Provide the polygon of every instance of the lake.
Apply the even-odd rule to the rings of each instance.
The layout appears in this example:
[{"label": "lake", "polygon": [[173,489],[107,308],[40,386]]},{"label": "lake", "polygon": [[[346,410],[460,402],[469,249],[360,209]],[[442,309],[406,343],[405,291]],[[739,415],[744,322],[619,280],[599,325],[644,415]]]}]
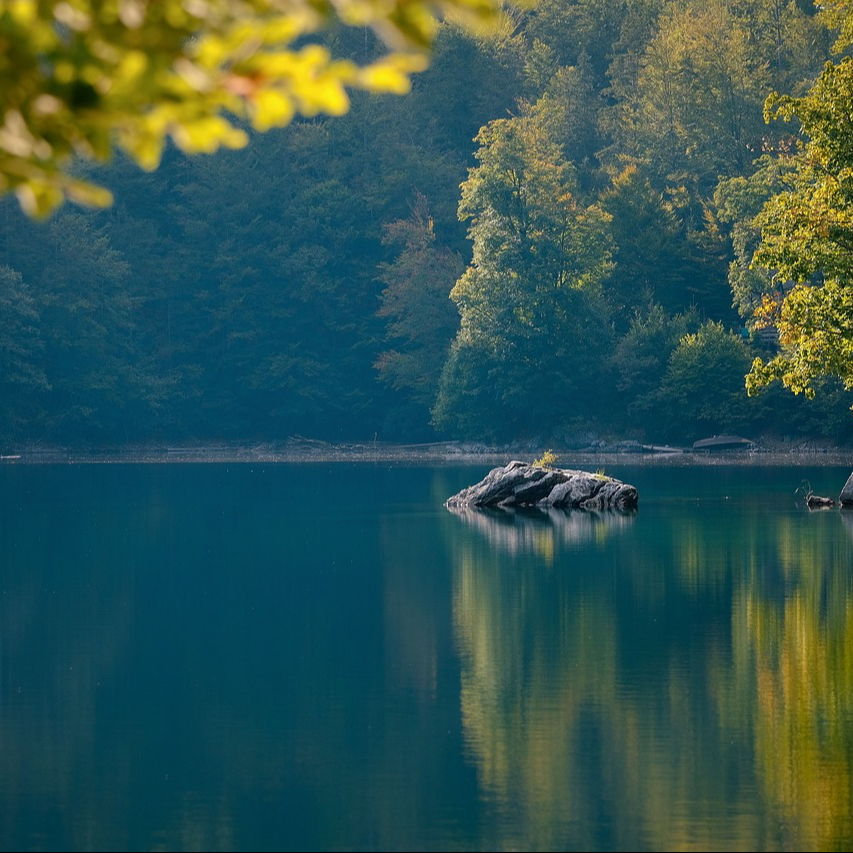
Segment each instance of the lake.
[{"label": "lake", "polygon": [[0,849],[7,850],[831,850],[853,845],[853,512],[809,512],[793,493],[805,478],[818,494],[837,496],[851,468],[808,466],[607,467],[607,473],[638,486],[640,510],[630,515],[571,512],[448,512],[443,500],[483,477],[490,465],[423,467],[379,464],[188,464],[8,465],[0,467]]}]

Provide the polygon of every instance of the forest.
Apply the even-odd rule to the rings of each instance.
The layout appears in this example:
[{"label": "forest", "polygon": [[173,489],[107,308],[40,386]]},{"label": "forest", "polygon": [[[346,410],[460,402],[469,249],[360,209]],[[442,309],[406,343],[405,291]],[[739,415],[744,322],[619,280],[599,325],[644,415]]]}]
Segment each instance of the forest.
[{"label": "forest", "polygon": [[[829,116],[827,104],[851,94],[848,45],[811,0],[542,0],[528,10],[511,9],[497,32],[478,34],[448,21],[440,26],[429,69],[415,76],[409,95],[354,92],[347,114],[296,119],[287,128],[256,132],[245,150],[190,156],[168,147],[158,169],[148,172],[121,154],[105,167],[78,162],[76,172],[111,189],[115,202],[101,211],[66,203],[45,220],[32,219],[9,195],[0,201],[0,448],[33,446],[112,446],[163,442],[276,441],[296,434],[328,440],[546,442],[569,445],[589,434],[684,444],[717,433],[844,444],[853,441],[853,392],[845,389],[853,331],[839,342],[811,324],[818,301],[844,331],[853,313],[844,285],[853,271],[849,208],[853,139],[849,106]],[[376,53],[373,36],[333,30],[324,36],[362,59]],[[842,178],[826,190],[819,176],[834,172]]]}]

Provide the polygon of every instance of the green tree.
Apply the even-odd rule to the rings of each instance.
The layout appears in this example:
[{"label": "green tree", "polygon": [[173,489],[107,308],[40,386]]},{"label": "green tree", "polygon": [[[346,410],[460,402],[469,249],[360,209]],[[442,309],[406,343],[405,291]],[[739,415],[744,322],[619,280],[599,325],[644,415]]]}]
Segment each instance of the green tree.
[{"label": "green tree", "polygon": [[380,323],[375,316],[378,292],[374,269],[382,257],[379,220],[385,186],[377,186],[366,163],[370,153],[357,113],[337,121],[298,122],[284,134],[268,134],[256,140],[250,155],[226,151],[216,157],[186,160],[177,219],[182,244],[192,253],[186,266],[189,305],[182,321],[187,348],[180,360],[199,402],[186,411],[193,433],[222,438],[292,434],[339,436],[342,429],[359,430],[375,390],[373,363]]},{"label": "green tree", "polygon": [[526,22],[525,33],[532,44],[538,41],[549,48],[557,67],[574,66],[585,63],[580,57],[586,52],[588,62],[594,75],[603,81],[609,57],[609,48],[617,37],[630,0],[552,0],[539,0]]},{"label": "green tree", "polygon": [[[4,324],[10,322],[14,334],[16,313],[25,310],[31,355],[37,354],[37,372],[29,373],[41,412],[19,437],[76,443],[83,441],[128,441],[149,428],[159,392],[151,385],[148,360],[135,339],[138,300],[134,298],[129,265],[111,243],[109,228],[90,215],[65,210],[44,224],[34,223],[8,202],[3,209],[6,231],[3,248],[4,259],[27,286],[14,286],[20,297],[16,311],[3,315]],[[33,397],[22,393],[14,394],[18,420],[33,415]]]},{"label": "green tree", "polygon": [[[509,22],[491,34],[479,35],[449,22],[441,26],[437,32],[428,70],[414,78],[410,95],[404,98],[369,98],[370,102],[387,115],[392,109],[403,115],[402,121],[384,149],[390,158],[395,156],[392,152],[407,139],[422,147],[428,140],[431,147],[463,163],[461,177],[447,183],[447,189],[453,193],[452,217],[455,221],[459,185],[472,161],[471,143],[481,127],[489,121],[507,114],[519,96],[524,50],[523,41]],[[423,182],[428,179],[435,163],[425,172],[417,167],[419,188],[435,206],[437,187],[426,187]]]},{"label": "green tree", "polygon": [[751,52],[757,61],[767,66],[771,87],[781,91],[796,93],[811,84],[828,53],[830,39],[826,28],[821,25],[815,15],[817,4],[807,0],[798,3],[793,0],[728,0],[728,6],[733,17],[747,33]]},{"label": "green tree", "polygon": [[[242,148],[249,139],[240,121],[262,131],[287,124],[295,115],[342,114],[349,107],[348,86],[378,91],[408,92],[410,73],[423,70],[439,17],[449,14],[471,23],[495,21],[499,5],[493,0],[210,0],[190,4],[174,0],[2,0],[0,8],[0,193],[13,190],[28,213],[45,215],[67,196],[85,204],[109,204],[109,193],[71,175],[72,155],[107,159],[115,142],[148,169],[158,165],[167,137],[183,150],[212,152],[221,146]],[[370,28],[389,49],[377,48],[365,63],[348,56],[336,56],[316,35],[338,25]]]},{"label": "green tree", "polygon": [[433,220],[430,215],[426,198],[418,195],[408,218],[390,223],[384,230],[383,243],[397,248],[399,252],[394,260],[381,266],[380,277],[384,285],[379,315],[387,319],[387,339],[397,346],[380,353],[376,366],[380,379],[396,390],[405,391],[416,405],[428,410],[435,401],[439,378],[458,325],[458,316],[449,297],[450,291],[464,269],[464,264],[459,254],[437,243]]},{"label": "green tree", "polygon": [[670,356],[666,371],[656,398],[659,412],[667,412],[666,420],[661,419],[659,426],[669,439],[697,439],[710,434],[741,430],[758,419],[760,403],[747,397],[742,379],[749,367],[750,354],[744,341],[717,322],[705,322],[696,333],[684,336]]},{"label": "green tree", "polygon": [[49,387],[43,364],[43,343],[41,338],[40,319],[36,304],[21,274],[7,266],[0,266],[0,367],[0,437],[7,439],[18,436],[27,425],[41,414],[41,402],[39,398]]},{"label": "green tree", "polygon": [[129,440],[150,417],[145,359],[139,359],[134,345],[135,307],[129,280],[130,268],[123,256],[111,246],[108,233],[80,213],[67,211],[49,222],[51,253],[44,261],[36,285],[44,337],[46,372],[51,385],[49,434],[52,439],[61,434],[76,440]]},{"label": "green tree", "polygon": [[696,270],[692,268],[688,237],[673,204],[644,177],[635,166],[630,166],[613,179],[612,184],[601,196],[601,207],[612,217],[611,228],[615,245],[614,257],[615,268],[606,286],[606,294],[613,311],[616,325],[624,330],[638,310],[643,312],[658,304],[670,312],[687,309],[695,299]]},{"label": "green tree", "polygon": [[686,335],[698,332],[701,322],[698,312],[692,311],[686,314],[670,315],[659,305],[653,305],[647,311],[635,314],[626,333],[616,342],[611,357],[616,395],[612,405],[614,411],[621,411],[625,418],[624,425],[632,432],[653,436],[660,425],[658,394],[672,354]]},{"label": "green tree", "polygon": [[733,297],[733,304],[742,318],[752,325],[756,323],[756,311],[763,305],[763,296],[774,291],[774,283],[769,271],[752,263],[753,257],[761,239],[761,230],[757,218],[763,206],[773,195],[783,189],[785,176],[793,169],[789,159],[781,159],[765,154],[756,161],[757,167],[750,177],[738,176],[721,179],[714,194],[714,202],[718,219],[729,228],[735,258],[730,262],[728,278]]},{"label": "green tree", "polygon": [[647,45],[635,71],[630,65],[621,69],[623,76],[614,80],[614,92],[620,99],[620,115],[613,128],[619,151],[629,153],[660,179],[692,173],[703,191],[711,190],[719,174],[741,174],[747,169],[766,134],[761,109],[769,81],[767,65],[752,47],[748,30],[732,15],[725,0],[713,0],[709,3],[674,4],[659,20],[659,29]]},{"label": "green tree", "polygon": [[[767,114],[787,121],[798,120],[804,139],[790,163],[794,167],[786,179],[786,189],[769,199],[756,219],[762,238],[753,261],[770,272],[774,293],[765,293],[761,321],[777,327],[782,351],[766,362],[756,359],[747,382],[751,391],[776,379],[795,393],[814,394],[816,380],[823,375],[839,377],[848,389],[853,387],[853,226],[853,119],[849,110],[853,97],[853,60],[846,58],[837,63],[828,63],[812,88],[801,98],[772,95],[766,105]],[[851,16],[853,8],[849,3],[835,3],[832,10]]]},{"label": "green tree", "polygon": [[549,131],[555,140],[560,141],[565,159],[578,165],[584,172],[593,170],[583,167],[594,162],[600,145],[598,130],[598,117],[603,101],[596,87],[588,55],[581,52],[576,65],[563,67],[556,71],[537,104],[537,109],[550,124]]},{"label": "green tree", "polygon": [[[109,186],[117,202],[106,210],[80,211],[88,230],[84,235],[75,217],[33,224],[8,196],[0,207],[0,261],[21,273],[40,311],[52,294],[43,340],[72,337],[80,310],[59,310],[66,299],[73,306],[88,282],[78,271],[91,268],[96,254],[118,252],[126,269],[118,277],[132,311],[131,333],[113,338],[128,341],[133,368],[139,379],[129,427],[135,440],[271,439],[297,433],[326,438],[381,435],[430,436],[428,405],[413,403],[409,391],[397,391],[377,381],[376,354],[392,349],[407,352],[404,339],[388,340],[389,317],[376,316],[383,284],[378,265],[394,259],[394,248],[382,245],[383,223],[402,221],[411,213],[407,201],[421,192],[428,197],[438,241],[454,254],[466,248],[465,231],[457,216],[459,186],[469,164],[471,139],[486,120],[505,114],[514,97],[513,42],[502,34],[478,37],[454,24],[440,27],[430,68],[415,77],[408,97],[355,91],[352,109],[343,117],[298,118],[287,128],[253,136],[249,151],[221,151],[211,157],[186,157],[169,145],[158,170],[143,172],[130,157],[119,153],[108,166],[90,168],[90,180]],[[97,418],[73,421],[67,416],[47,441],[122,441],[127,417],[112,436],[94,423],[106,413],[104,403]],[[448,346],[459,320],[448,294],[459,273],[449,276],[441,302],[450,322],[441,344]],[[39,438],[46,424],[24,413],[18,419],[27,438]],[[63,413],[59,396],[52,391],[35,395],[51,411],[51,424]],[[65,362],[85,385],[79,346],[69,348]],[[70,238],[59,248],[56,241],[66,228]]]},{"label": "green tree", "polygon": [[576,200],[574,168],[563,160],[560,149],[537,116],[529,112],[517,117],[492,121],[477,136],[479,164],[463,185],[459,217],[471,220],[469,234],[473,242],[473,261],[451,292],[461,314],[461,326],[442,377],[434,413],[435,423],[443,429],[481,435],[539,435],[594,410],[603,357],[610,333],[602,292],[604,281],[611,268],[607,215],[596,206],[584,207]]}]

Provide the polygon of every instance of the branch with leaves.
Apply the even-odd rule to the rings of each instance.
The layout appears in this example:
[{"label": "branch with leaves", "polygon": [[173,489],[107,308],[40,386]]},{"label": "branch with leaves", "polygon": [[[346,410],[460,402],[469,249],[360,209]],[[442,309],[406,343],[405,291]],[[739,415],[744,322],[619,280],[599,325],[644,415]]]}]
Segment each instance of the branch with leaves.
[{"label": "branch with leaves", "polygon": [[[849,109],[853,98],[853,60],[846,58],[837,63],[829,63],[808,93],[800,98],[772,95],[765,106],[766,117],[799,122],[804,137],[797,153],[787,158],[793,169],[786,178],[787,188],[768,200],[755,221],[761,230],[761,242],[754,255],[754,264],[769,271],[782,298],[766,299],[756,312],[760,324],[777,326],[781,351],[766,363],[757,358],[746,381],[751,393],[777,379],[792,391],[813,397],[815,384],[822,376],[839,377],[848,389],[853,388],[853,170],[853,118]],[[853,37],[853,1],[839,0],[825,4],[825,19],[841,29],[836,48],[848,47]]]},{"label": "branch with leaves", "polygon": [[[486,25],[499,19],[499,0],[0,0],[0,194],[14,191],[26,213],[43,217],[68,198],[87,205],[104,206],[111,202],[109,191],[73,177],[69,170],[75,156],[105,161],[116,144],[147,169],[157,168],[167,138],[185,152],[212,152],[221,147],[238,148],[247,145],[246,122],[259,132],[286,125],[295,115],[341,114],[349,108],[348,88],[401,93],[409,90],[411,74],[424,69],[439,20],[448,15],[469,25]],[[387,47],[385,54],[367,65],[334,56],[316,35],[339,25],[372,29]]]}]

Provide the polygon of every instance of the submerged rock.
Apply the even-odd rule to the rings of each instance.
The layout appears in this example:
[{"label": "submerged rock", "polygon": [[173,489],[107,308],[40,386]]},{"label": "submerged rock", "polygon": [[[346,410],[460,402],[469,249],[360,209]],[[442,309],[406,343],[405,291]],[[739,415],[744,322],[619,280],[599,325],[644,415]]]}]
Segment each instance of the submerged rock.
[{"label": "submerged rock", "polygon": [[495,468],[480,482],[461,491],[446,501],[447,507],[532,506],[547,506],[589,509],[634,509],[638,504],[638,494],[636,488],[612,477],[577,470],[539,467],[519,461],[513,461],[501,468]]}]

